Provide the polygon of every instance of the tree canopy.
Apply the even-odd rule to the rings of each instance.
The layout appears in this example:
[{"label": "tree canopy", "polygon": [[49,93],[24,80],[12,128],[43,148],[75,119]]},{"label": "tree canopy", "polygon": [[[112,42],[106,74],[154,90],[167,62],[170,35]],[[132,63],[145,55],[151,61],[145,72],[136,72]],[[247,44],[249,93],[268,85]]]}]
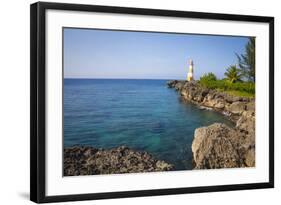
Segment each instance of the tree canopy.
[{"label": "tree canopy", "polygon": [[239,67],[241,70],[242,75],[249,81],[254,82],[255,82],[255,39],[254,37],[250,37],[248,42],[245,47],[245,53],[240,55],[236,54],[236,55],[238,59]]}]

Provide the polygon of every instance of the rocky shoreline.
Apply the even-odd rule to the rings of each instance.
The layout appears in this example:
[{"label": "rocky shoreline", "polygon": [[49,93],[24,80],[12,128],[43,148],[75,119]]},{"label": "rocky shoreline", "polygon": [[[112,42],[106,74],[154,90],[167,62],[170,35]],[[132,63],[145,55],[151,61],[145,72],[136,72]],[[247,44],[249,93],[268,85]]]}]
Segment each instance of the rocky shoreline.
[{"label": "rocky shoreline", "polygon": [[[167,83],[168,87],[176,89],[183,100],[197,105],[199,109],[213,110],[226,116],[235,123],[235,127],[230,127],[221,123],[215,123],[209,126],[197,128],[194,133],[194,138],[192,143],[193,165],[193,169],[207,169],[226,168],[251,167],[255,167],[255,99],[242,97],[231,96],[227,94],[214,90],[203,88],[195,81],[190,82],[173,80]],[[169,171],[175,170],[173,165],[161,160],[156,159],[147,152],[142,152],[131,149],[125,146],[122,146],[110,149],[99,149],[87,146],[75,146],[64,148],[64,176],[92,175],[105,174],[137,173],[142,172]]]},{"label": "rocky shoreline", "polygon": [[141,152],[133,150],[125,146],[121,146],[116,148],[108,149],[97,149],[92,147],[82,146],[72,146],[74,147],[64,148],[64,176],[92,175],[103,174],[112,174],[131,173],[146,172],[165,171],[169,171],[174,169],[173,165],[169,164],[164,161],[155,159],[154,157],[146,152]]},{"label": "rocky shoreline", "polygon": [[255,167],[255,99],[251,98],[233,96],[214,90],[201,87],[196,81],[189,82],[174,80],[167,83],[168,87],[176,89],[184,100],[197,105],[201,109],[210,109],[220,113],[226,116],[235,123],[235,127],[231,128],[224,124],[220,123],[215,123],[207,127],[202,127],[195,130],[192,146],[194,169],[206,169],[244,167]]}]

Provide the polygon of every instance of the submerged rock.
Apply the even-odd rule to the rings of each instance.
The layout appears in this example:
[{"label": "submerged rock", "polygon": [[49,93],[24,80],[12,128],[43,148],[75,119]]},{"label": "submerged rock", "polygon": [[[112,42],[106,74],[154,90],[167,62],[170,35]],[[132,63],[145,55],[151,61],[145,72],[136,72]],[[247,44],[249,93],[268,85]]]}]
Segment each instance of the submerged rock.
[{"label": "submerged rock", "polygon": [[146,152],[141,152],[135,151],[127,147],[123,146],[111,149],[98,149],[91,147],[87,147],[75,146],[75,147],[64,148],[64,176],[90,175],[103,174],[135,173],[140,172],[167,171],[174,169],[173,165],[169,164],[164,161],[155,159],[151,155]]}]

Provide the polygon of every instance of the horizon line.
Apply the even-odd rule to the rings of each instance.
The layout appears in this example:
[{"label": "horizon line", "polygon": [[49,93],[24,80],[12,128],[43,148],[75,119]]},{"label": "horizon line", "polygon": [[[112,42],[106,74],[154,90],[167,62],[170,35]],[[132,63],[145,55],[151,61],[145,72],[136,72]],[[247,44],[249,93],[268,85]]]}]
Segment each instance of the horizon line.
[{"label": "horizon line", "polygon": [[75,77],[65,77],[62,79],[79,79],[92,80],[90,79],[95,80],[108,80],[106,79],[111,80],[183,80],[185,79],[173,78],[95,78],[89,77],[91,78],[77,77],[79,78]]}]

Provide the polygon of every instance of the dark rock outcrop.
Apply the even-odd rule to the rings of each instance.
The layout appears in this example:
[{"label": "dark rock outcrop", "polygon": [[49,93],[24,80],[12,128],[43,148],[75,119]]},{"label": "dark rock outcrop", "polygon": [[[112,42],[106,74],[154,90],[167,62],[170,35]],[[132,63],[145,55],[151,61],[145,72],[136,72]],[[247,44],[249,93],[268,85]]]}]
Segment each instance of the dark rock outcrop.
[{"label": "dark rock outcrop", "polygon": [[135,151],[125,146],[121,146],[116,148],[108,149],[97,149],[92,147],[88,147],[74,146],[75,147],[64,148],[64,176],[90,175],[103,174],[135,173],[140,172],[167,171],[174,169],[173,165],[167,163],[161,160],[156,159],[146,152],[141,152]]},{"label": "dark rock outcrop", "polygon": [[197,105],[202,109],[211,109],[225,115],[236,124],[235,128],[231,128],[221,123],[216,123],[206,127],[197,128],[195,131],[194,138],[192,145],[193,158],[194,162],[194,169],[230,168],[235,167],[251,167],[255,166],[255,98],[250,98],[233,96],[214,90],[201,87],[196,81],[189,82],[185,81],[168,81],[168,87],[176,89],[185,101],[191,102]]}]

